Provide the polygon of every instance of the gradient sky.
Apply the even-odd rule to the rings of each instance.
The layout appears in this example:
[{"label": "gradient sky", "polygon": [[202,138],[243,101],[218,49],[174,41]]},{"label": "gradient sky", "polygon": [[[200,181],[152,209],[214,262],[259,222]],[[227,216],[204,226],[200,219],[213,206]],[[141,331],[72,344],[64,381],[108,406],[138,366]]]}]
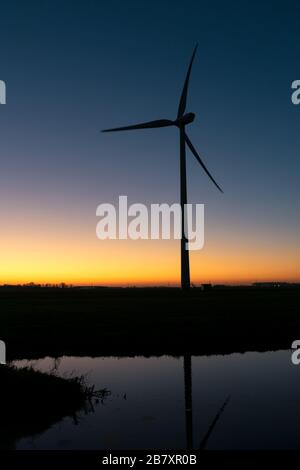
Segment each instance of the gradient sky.
[{"label": "gradient sky", "polygon": [[130,202],[179,202],[179,174],[178,133],[175,128],[101,135],[99,129],[159,118],[175,118],[180,94],[188,62],[195,43],[199,44],[190,85],[188,111],[196,112],[196,119],[188,130],[193,142],[224,191],[223,195],[216,190],[192,156],[188,154],[188,196],[190,202],[205,203],[205,248],[191,254],[192,282],[250,282],[262,280],[281,280],[300,281],[299,154],[300,107],[291,104],[291,81],[300,78],[299,38],[300,34],[300,4],[297,0],[157,1],[13,1],[1,2],[0,27],[0,78],[7,83],[7,104],[0,107],[0,215],[1,219],[0,248],[0,283],[17,282],[59,282],[113,284],[158,284],[179,282],[179,241],[99,241],[95,234],[97,205],[102,202],[116,202],[119,195],[127,194]]}]

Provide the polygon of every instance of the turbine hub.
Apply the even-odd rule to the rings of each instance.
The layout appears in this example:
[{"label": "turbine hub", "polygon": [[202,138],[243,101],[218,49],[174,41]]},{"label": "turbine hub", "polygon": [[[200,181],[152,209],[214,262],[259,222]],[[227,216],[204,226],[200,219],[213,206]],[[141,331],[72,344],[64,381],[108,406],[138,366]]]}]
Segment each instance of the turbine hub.
[{"label": "turbine hub", "polygon": [[184,126],[193,122],[195,118],[195,114],[193,113],[186,113],[186,114],[176,120],[175,123],[178,127]]}]

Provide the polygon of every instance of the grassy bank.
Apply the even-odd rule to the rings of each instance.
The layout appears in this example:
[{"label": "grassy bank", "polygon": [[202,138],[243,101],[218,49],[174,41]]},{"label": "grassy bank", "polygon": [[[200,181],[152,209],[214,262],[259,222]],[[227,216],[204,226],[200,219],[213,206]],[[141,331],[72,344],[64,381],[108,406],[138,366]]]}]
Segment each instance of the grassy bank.
[{"label": "grassy bank", "polygon": [[36,371],[30,368],[26,368],[18,369],[11,366],[6,366],[2,365],[0,368],[0,412],[1,416],[0,427],[0,449],[4,449],[13,448],[16,440],[23,437],[40,433],[56,422],[60,421],[64,416],[74,416],[77,411],[81,409],[92,394],[92,390],[87,387],[81,378],[73,378],[67,379],[58,377],[52,374],[47,374]]},{"label": "grassy bank", "polygon": [[288,348],[293,340],[300,337],[300,289],[282,288],[275,289],[241,288],[213,289],[203,293],[200,289],[192,289],[190,293],[184,294],[178,289],[78,289],[14,288],[0,289],[0,339],[7,342],[7,353],[9,358],[31,358],[49,355],[57,356],[65,354],[78,355],[103,355],[146,354],[221,353],[237,351]]}]

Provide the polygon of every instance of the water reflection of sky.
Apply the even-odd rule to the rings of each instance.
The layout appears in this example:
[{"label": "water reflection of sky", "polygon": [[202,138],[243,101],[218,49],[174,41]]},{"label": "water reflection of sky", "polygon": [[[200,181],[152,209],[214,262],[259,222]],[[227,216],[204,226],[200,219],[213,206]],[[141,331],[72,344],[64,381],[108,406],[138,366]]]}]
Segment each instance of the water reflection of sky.
[{"label": "water reflection of sky", "polygon": [[[103,405],[97,405],[94,413],[80,413],[78,426],[74,424],[71,418],[66,418],[39,436],[19,440],[17,449],[135,449],[139,448],[172,449],[186,447],[186,432],[183,358],[163,356],[159,358],[113,358],[82,358],[64,357],[56,363],[60,375],[71,374],[85,374],[89,383],[94,383],[97,388],[108,388],[112,392]],[[229,394],[230,400],[209,438],[207,449],[249,449],[300,448],[297,427],[300,416],[300,367],[292,365],[289,351],[278,352],[233,354],[225,356],[192,357],[193,442],[196,449],[223,402]],[[37,369],[46,370],[53,368],[54,360],[47,358],[32,362]]]}]

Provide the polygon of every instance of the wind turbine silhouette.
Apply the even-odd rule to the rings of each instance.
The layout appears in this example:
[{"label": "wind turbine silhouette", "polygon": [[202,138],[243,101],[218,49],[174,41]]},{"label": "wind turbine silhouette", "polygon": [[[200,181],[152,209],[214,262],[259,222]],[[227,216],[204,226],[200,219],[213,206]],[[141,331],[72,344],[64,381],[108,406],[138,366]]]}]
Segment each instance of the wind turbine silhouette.
[{"label": "wind turbine silhouette", "polygon": [[195,118],[195,114],[190,112],[185,114],[189,81],[192,67],[197,48],[196,44],[189,65],[178,107],[177,118],[174,120],[163,119],[151,121],[139,124],[109,129],[102,130],[102,132],[110,132],[132,130],[167,127],[175,126],[179,129],[180,137],[180,194],[181,216],[181,285],[182,289],[188,290],[190,287],[189,251],[186,245],[188,241],[185,232],[185,206],[187,202],[186,164],[186,144],[205,172],[220,192],[224,193],[205,165],[186,133],[185,128],[187,125],[193,122]]}]

